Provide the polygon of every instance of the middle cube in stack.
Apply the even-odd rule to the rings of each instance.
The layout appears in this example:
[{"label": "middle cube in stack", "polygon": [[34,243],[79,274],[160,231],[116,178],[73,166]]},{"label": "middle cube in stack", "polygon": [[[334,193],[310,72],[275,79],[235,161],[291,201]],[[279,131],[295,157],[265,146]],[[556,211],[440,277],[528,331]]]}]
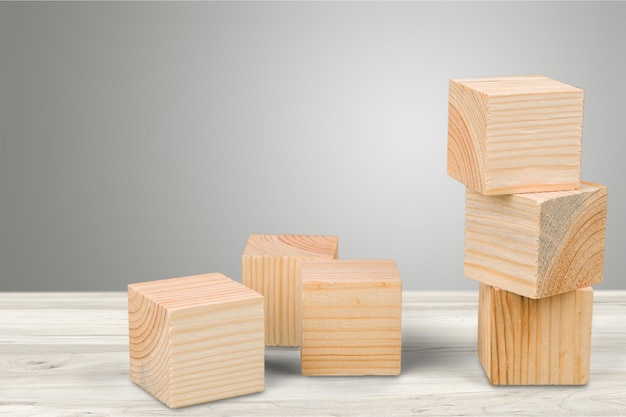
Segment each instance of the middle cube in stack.
[{"label": "middle cube in stack", "polygon": [[596,284],[602,281],[603,275],[607,190],[606,186],[583,182],[578,190],[519,194],[500,196],[484,196],[467,188],[466,197],[465,232],[465,277],[534,299],[557,295]]}]

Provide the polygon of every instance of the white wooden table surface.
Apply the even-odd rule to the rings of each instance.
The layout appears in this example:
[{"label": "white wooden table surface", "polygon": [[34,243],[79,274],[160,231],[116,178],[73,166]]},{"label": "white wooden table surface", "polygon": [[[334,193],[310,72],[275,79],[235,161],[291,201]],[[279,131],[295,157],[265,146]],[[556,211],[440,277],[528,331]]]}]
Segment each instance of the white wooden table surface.
[{"label": "white wooden table surface", "polygon": [[266,352],[266,392],[171,411],[129,380],[128,369],[127,310],[126,293],[0,293],[0,416],[47,416],[80,417],[125,416],[277,416],[350,416],[463,415],[618,416],[626,416],[626,292],[595,292],[590,382],[587,386],[517,387],[493,387],[487,381],[477,358],[476,347],[477,313],[477,292],[404,293],[402,376],[396,377],[301,377],[298,349],[268,348]]}]

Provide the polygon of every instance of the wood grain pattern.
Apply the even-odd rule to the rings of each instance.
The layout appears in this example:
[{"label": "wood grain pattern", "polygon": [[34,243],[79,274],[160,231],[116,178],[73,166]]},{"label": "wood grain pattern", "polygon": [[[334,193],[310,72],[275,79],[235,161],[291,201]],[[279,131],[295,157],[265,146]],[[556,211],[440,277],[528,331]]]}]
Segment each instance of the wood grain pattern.
[{"label": "wood grain pattern", "polygon": [[401,338],[402,306],[401,280],[394,261],[382,260],[334,260],[330,261],[305,261],[301,264],[302,298],[301,302],[302,314],[301,364],[303,375],[399,375],[401,370]]},{"label": "wood grain pattern", "polygon": [[541,299],[532,299],[515,294],[480,283],[478,330],[478,355],[487,376],[493,385],[579,385],[588,383],[591,348],[593,290],[589,287]]},{"label": "wood grain pattern", "polygon": [[[264,392],[177,409],[176,416],[399,416],[418,415],[441,416],[502,416],[513,415],[536,416],[626,416],[626,320],[626,292],[596,290],[594,296],[592,351],[589,383],[585,386],[490,386],[476,355],[478,293],[474,291],[458,292],[403,292],[402,376],[392,378],[371,376],[358,377],[309,378],[301,376],[299,348],[266,348],[266,387]],[[173,412],[129,379],[127,294],[123,292],[111,293],[52,293],[0,293],[0,415],[14,417],[139,417],[172,416]]]},{"label": "wood grain pattern", "polygon": [[298,270],[301,260],[324,259],[336,259],[338,255],[338,238],[334,236],[300,235],[250,235],[242,257],[242,281],[244,285],[264,295],[266,320],[266,333],[265,338],[267,346],[299,346],[300,338],[300,313],[299,298],[300,286],[298,278]]},{"label": "wood grain pattern", "polygon": [[448,123],[448,174],[452,177],[463,183],[468,187],[484,194],[488,191],[485,184],[486,166],[487,97],[474,89],[466,88],[462,83],[451,80],[449,86]]},{"label": "wood grain pattern", "polygon": [[543,76],[515,76],[511,77],[460,79],[450,80],[449,89],[448,146],[448,174],[471,189],[484,195],[495,195],[576,189],[579,184],[582,135],[583,105],[583,90]]},{"label": "wood grain pattern", "polygon": [[465,235],[465,255],[464,268],[466,277],[531,298],[539,298],[559,294],[599,283],[603,280],[604,252],[606,229],[607,190],[604,186],[583,182],[578,190],[554,192],[519,194],[507,196],[484,196],[469,189],[466,194]]},{"label": "wood grain pattern", "polygon": [[130,373],[132,380],[170,407],[175,408],[262,391],[264,387],[264,333],[263,296],[219,273],[208,274],[132,284],[128,286]]}]

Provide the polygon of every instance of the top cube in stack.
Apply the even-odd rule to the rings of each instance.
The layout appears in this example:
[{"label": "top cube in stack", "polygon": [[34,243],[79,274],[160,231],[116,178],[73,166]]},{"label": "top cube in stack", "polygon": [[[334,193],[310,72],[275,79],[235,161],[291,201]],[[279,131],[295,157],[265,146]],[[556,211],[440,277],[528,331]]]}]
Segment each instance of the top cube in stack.
[{"label": "top cube in stack", "polygon": [[[466,185],[465,254],[465,276],[481,282],[481,291],[503,290],[531,300],[557,296],[601,282],[603,275],[607,190],[604,186],[580,181],[583,109],[583,90],[543,76],[512,76],[491,78],[455,79],[450,81],[448,136],[448,174]],[[493,307],[486,307],[479,328],[494,329]],[[570,383],[558,379],[533,381],[527,383]],[[481,300],[498,299],[484,296]]]},{"label": "top cube in stack", "polygon": [[448,174],[471,189],[484,195],[500,195],[518,193],[573,190],[579,187],[583,112],[583,90],[543,76],[517,76],[450,80],[448,154]]}]

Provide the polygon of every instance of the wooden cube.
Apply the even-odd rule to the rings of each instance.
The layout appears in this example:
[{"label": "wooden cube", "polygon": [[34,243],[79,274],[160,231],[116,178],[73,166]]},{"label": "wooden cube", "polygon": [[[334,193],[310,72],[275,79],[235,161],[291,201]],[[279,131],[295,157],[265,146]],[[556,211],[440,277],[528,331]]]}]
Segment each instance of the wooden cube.
[{"label": "wooden cube", "polygon": [[401,342],[402,286],[395,262],[386,260],[335,260],[331,261],[306,261],[301,264],[302,294],[301,306],[302,310],[301,362],[303,375],[399,375],[401,370]]},{"label": "wooden cube", "polygon": [[583,112],[583,90],[543,76],[515,76],[507,77],[464,79],[450,79],[449,91],[448,148],[448,174],[473,190],[485,195],[495,195],[575,189],[579,186]]},{"label": "wooden cube", "polygon": [[219,273],[200,275],[132,284],[128,286],[130,365],[131,379],[169,407],[174,408],[263,391],[264,387],[264,329],[263,296]]},{"label": "wooden cube", "polygon": [[541,299],[531,299],[480,283],[478,327],[478,355],[487,376],[493,385],[581,385],[588,383],[590,361],[593,296],[593,290],[589,287]]},{"label": "wooden cube", "polygon": [[338,254],[338,238],[334,236],[294,235],[255,235],[250,236],[242,257],[242,280],[244,285],[264,295],[265,299],[266,330],[265,341],[267,346],[299,346],[300,336],[300,307],[299,303],[300,283],[298,275],[300,261],[313,259],[324,260],[336,259]]},{"label": "wooden cube", "polygon": [[542,298],[589,286],[601,282],[603,277],[607,198],[607,188],[603,186],[585,182],[581,184],[580,189],[569,191],[520,194],[505,196],[484,196],[468,189],[466,196],[465,239],[465,255],[464,268],[466,277],[531,298]]}]

